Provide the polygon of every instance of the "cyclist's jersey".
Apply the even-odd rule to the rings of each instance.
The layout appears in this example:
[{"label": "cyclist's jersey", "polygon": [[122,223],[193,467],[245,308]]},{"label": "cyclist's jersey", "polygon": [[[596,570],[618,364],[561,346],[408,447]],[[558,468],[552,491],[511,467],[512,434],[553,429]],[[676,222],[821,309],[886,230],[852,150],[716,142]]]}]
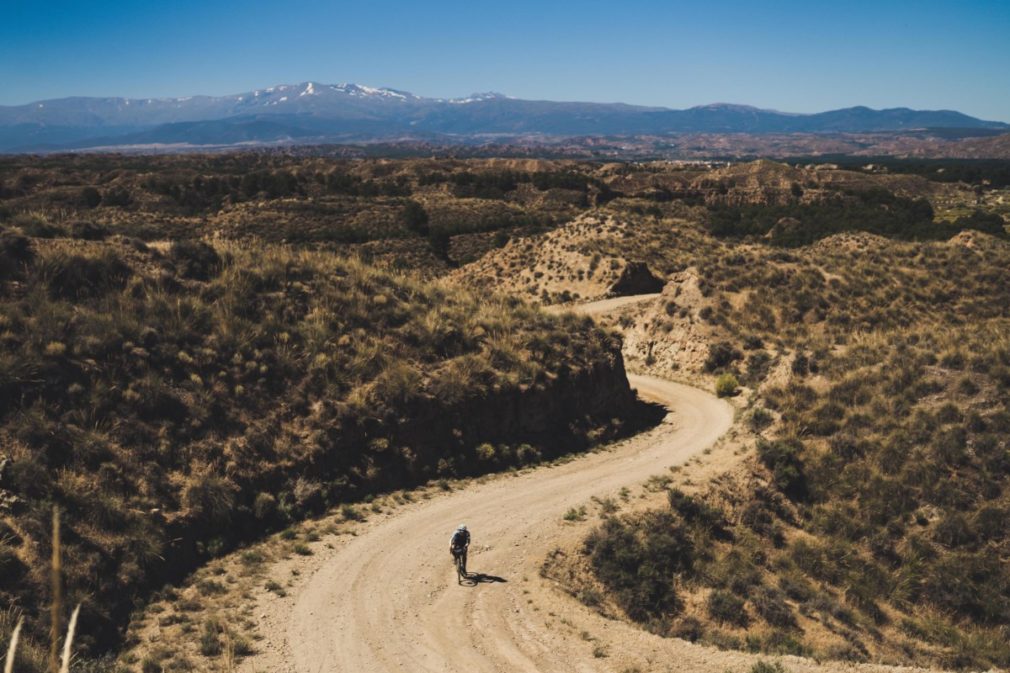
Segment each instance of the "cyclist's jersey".
[{"label": "cyclist's jersey", "polygon": [[470,535],[469,531],[462,531],[456,530],[451,537],[450,542],[450,548],[462,550],[470,543]]}]

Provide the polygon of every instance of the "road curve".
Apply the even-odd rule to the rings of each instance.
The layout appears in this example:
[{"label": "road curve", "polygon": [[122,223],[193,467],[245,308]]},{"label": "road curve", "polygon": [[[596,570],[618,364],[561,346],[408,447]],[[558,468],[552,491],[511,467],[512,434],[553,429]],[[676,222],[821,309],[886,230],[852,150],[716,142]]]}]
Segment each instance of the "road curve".
[{"label": "road curve", "polygon": [[[733,406],[699,389],[649,376],[628,375],[641,397],[663,404],[673,411],[657,428],[608,448],[563,464],[477,481],[458,491],[408,505],[384,519],[367,523],[358,534],[311,561],[292,597],[281,600],[268,593],[260,596],[261,653],[240,665],[241,673],[271,669],[276,673],[597,673],[627,671],[714,673],[747,670],[758,658],[754,655],[716,649],[651,634],[629,623],[610,620],[575,601],[538,572],[553,549],[574,547],[586,533],[585,527],[564,522],[564,514],[596,497],[610,497],[703,452],[733,425]],[[468,569],[486,580],[466,587],[458,584],[448,551],[448,537],[461,520],[474,532]],[[786,658],[789,673],[892,673],[919,669]],[[577,306],[547,308],[594,315],[657,297],[645,295],[618,298]]]},{"label": "road curve", "polygon": [[[623,486],[632,486],[705,450],[732,425],[733,407],[701,390],[652,377],[630,376],[631,382],[643,397],[664,403],[676,413],[659,428],[608,450],[587,455],[562,465],[534,470],[515,477],[500,477],[409,508],[352,539],[315,572],[295,600],[283,647],[294,670],[303,673],[326,671],[370,672],[579,671],[612,670],[612,663],[590,657],[584,642],[576,637],[577,657],[544,619],[543,604],[527,596],[549,589],[537,571],[550,550],[577,531],[562,519],[568,509],[586,504],[592,496],[613,496]],[[447,550],[449,537],[455,525],[464,519],[474,533],[469,570],[503,579],[470,586],[458,586]]]},{"label": "road curve", "polygon": [[595,316],[616,311],[627,306],[651,301],[660,297],[661,293],[652,293],[650,294],[634,295],[614,297],[581,304],[561,304],[546,306],[545,310],[551,313],[559,313],[570,311],[583,315]]}]

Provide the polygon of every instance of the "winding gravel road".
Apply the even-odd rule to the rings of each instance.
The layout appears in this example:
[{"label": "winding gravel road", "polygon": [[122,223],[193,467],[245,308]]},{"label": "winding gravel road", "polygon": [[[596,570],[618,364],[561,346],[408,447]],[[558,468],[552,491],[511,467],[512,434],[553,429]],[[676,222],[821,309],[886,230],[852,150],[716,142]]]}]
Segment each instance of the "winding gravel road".
[{"label": "winding gravel road", "polygon": [[[733,407],[700,390],[656,378],[631,376],[631,382],[643,397],[658,401],[676,410],[675,421],[611,449],[585,456],[559,466],[535,470],[515,478],[500,478],[409,508],[350,541],[315,572],[296,599],[285,636],[295,672],[345,671],[349,673],[384,672],[562,671],[613,670],[609,662],[594,661],[582,639],[576,639],[580,654],[576,657],[562,644],[566,639],[545,623],[544,606],[526,599],[542,581],[537,572],[544,559],[573,529],[562,519],[568,509],[586,504],[592,496],[614,496],[622,486],[632,486],[703,451],[731,426]],[[447,550],[451,530],[464,519],[474,533],[468,570],[488,576],[473,586],[458,586]]]},{"label": "winding gravel road", "polygon": [[[753,655],[695,645],[678,639],[654,636],[626,622],[610,620],[577,602],[540,574],[541,566],[554,549],[573,548],[586,533],[586,527],[564,521],[567,510],[588,504],[593,497],[609,497],[704,452],[733,425],[734,407],[699,389],[653,377],[630,375],[629,380],[642,397],[665,405],[672,411],[658,427],[601,451],[582,456],[563,464],[474,482],[460,490],[404,506],[387,518],[367,523],[356,537],[346,538],[324,554],[300,560],[300,583],[284,600],[266,592],[259,597],[260,631],[265,637],[257,646],[260,654],[244,661],[240,670],[294,673],[476,673],[549,672],[582,673],[747,671],[756,659]],[[448,552],[448,539],[459,522],[466,522],[473,533],[468,570],[479,578],[459,585]],[[886,666],[819,663],[795,657],[784,657],[790,673],[837,671],[898,671]],[[572,308],[590,315],[655,298],[651,295],[616,299]]]}]

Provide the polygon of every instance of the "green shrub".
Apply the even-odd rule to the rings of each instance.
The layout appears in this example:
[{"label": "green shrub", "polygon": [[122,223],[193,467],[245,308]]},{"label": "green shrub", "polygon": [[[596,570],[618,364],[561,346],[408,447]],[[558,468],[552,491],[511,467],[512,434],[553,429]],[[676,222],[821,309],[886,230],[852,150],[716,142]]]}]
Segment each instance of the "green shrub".
[{"label": "green shrub", "polygon": [[218,595],[224,593],[226,589],[223,584],[215,580],[206,579],[197,582],[196,587],[201,594],[205,596]]},{"label": "green shrub", "polygon": [[145,657],[141,661],[141,665],[140,667],[141,673],[163,673],[163,666],[161,661],[155,657],[150,655]]},{"label": "green shrub", "polygon": [[707,227],[716,236],[765,236],[772,244],[791,247],[809,244],[821,238],[844,231],[860,230],[891,237],[918,240],[947,238],[957,230],[945,224],[933,222],[933,208],[926,199],[914,199],[898,196],[882,188],[854,191],[816,203],[793,203],[786,205],[746,205],[737,207],[719,206],[709,209]]},{"label": "green shrub", "polygon": [[199,644],[199,650],[202,655],[209,657],[214,657],[219,656],[222,652],[222,644],[220,636],[222,629],[220,623],[216,620],[212,619],[205,622],[201,634]]},{"label": "green shrub", "polygon": [[737,596],[746,597],[751,593],[753,588],[759,586],[762,580],[760,570],[755,563],[754,558],[737,549],[731,549],[714,563],[710,564],[706,569],[708,583],[716,587],[727,589]]},{"label": "green shrub", "polygon": [[978,209],[974,209],[971,215],[959,217],[954,223],[954,227],[958,229],[972,229],[998,236],[1006,236],[1006,224],[1002,217],[995,213],[988,213]]},{"label": "green shrub", "polygon": [[586,509],[584,506],[577,508],[571,507],[562,518],[566,521],[573,522],[584,521],[586,517]]},{"label": "green shrub", "polygon": [[344,519],[350,521],[362,521],[366,518],[359,510],[352,505],[346,504],[341,507],[341,513]]},{"label": "green shrub", "polygon": [[407,227],[412,230],[423,236],[427,235],[429,231],[428,226],[429,219],[428,214],[422,205],[416,201],[412,200],[407,200],[404,206],[403,215],[404,221]]},{"label": "green shrub", "polygon": [[715,388],[717,396],[722,397],[728,397],[736,395],[739,390],[739,383],[734,375],[728,373],[724,373],[717,378]]},{"label": "green shrub", "polygon": [[237,489],[234,483],[216,474],[208,469],[194,473],[183,490],[182,497],[182,502],[196,517],[215,524],[221,525],[226,523],[231,517],[235,502],[235,497]]},{"label": "green shrub", "polygon": [[772,363],[772,356],[764,350],[760,350],[753,353],[747,358],[746,367],[746,379],[751,386],[761,382],[769,373]]},{"label": "green shrub", "polygon": [[246,638],[239,636],[233,636],[232,641],[232,650],[235,656],[240,657],[245,657],[253,655],[256,651],[251,642]]},{"label": "green shrub", "polygon": [[705,635],[705,628],[701,621],[693,617],[686,617],[679,620],[670,633],[675,637],[692,642],[696,642],[702,639]]},{"label": "green shrub", "polygon": [[96,188],[89,186],[82,189],[80,193],[80,202],[83,208],[92,209],[98,207],[102,200],[102,195]]},{"label": "green shrub", "polygon": [[708,535],[722,535],[725,530],[725,515],[723,511],[699,498],[690,496],[673,487],[668,493],[668,500],[670,507],[682,517],[687,524],[698,528]]},{"label": "green shrub", "polygon": [[576,595],[577,600],[589,607],[598,607],[604,603],[605,596],[595,589],[591,587],[587,587],[579,590]]},{"label": "green shrub", "polygon": [[802,603],[810,600],[814,597],[815,593],[813,586],[804,578],[797,574],[786,574],[779,577],[779,588],[790,598],[795,601]]}]

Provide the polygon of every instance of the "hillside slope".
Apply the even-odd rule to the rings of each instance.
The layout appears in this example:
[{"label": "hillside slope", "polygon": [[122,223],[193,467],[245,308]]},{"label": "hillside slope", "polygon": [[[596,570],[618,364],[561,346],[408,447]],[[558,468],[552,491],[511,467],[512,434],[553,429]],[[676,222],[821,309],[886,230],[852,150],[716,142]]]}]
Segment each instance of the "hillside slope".
[{"label": "hillside slope", "polygon": [[47,590],[48,524],[53,504],[63,508],[67,600],[83,602],[81,645],[94,652],[112,644],[130,611],[150,590],[243,541],[341,501],[432,479],[504,469],[583,448],[612,434],[632,416],[633,398],[625,377],[618,339],[578,317],[550,316],[516,301],[485,297],[375,269],[333,254],[264,246],[212,246],[194,242],[152,247],[130,240],[30,239],[8,230],[0,233],[0,337],[4,346],[0,359],[0,602],[24,611],[35,634],[44,631]]},{"label": "hillside slope", "polygon": [[[684,218],[636,215],[614,200],[604,211],[615,223],[607,235],[567,241],[565,260],[618,259],[643,263],[669,281],[658,298],[625,307],[613,320],[625,330],[625,354],[631,368],[712,384],[717,377],[728,377],[727,395],[739,389],[751,403],[745,419],[761,435],[748,470],[698,492],[672,480],[668,504],[651,512],[607,519],[555,576],[568,580],[571,592],[589,597],[606,615],[626,617],[657,633],[737,649],[862,661],[984,669],[1009,665],[1010,592],[1006,566],[1007,451],[1000,438],[1010,429],[1007,327],[1010,247],[1004,238],[967,230],[937,241],[908,241],[866,233],[833,234],[809,245],[778,245],[772,237],[713,236],[709,224]],[[498,273],[495,284],[527,293],[524,277],[494,263],[508,248],[488,256],[476,270]],[[580,269],[557,266],[553,273],[569,278]],[[536,259],[562,258],[539,248]],[[542,239],[546,246],[559,239],[560,231]]]}]

